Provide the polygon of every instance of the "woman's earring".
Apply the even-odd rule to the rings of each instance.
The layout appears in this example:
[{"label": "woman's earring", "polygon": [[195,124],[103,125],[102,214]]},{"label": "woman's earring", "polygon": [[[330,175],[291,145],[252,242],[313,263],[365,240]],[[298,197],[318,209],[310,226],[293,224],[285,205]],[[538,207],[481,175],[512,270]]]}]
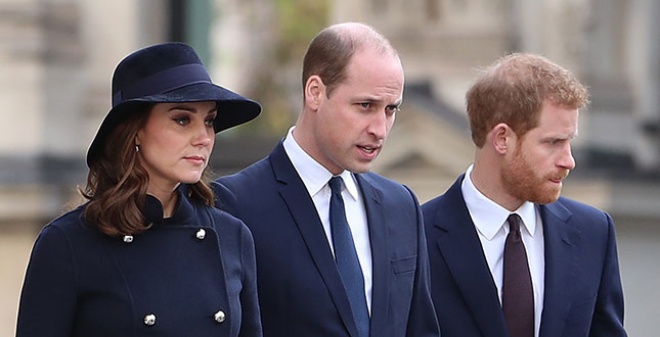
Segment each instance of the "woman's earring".
[{"label": "woman's earring", "polygon": [[135,145],[135,151],[136,153],[140,151],[139,145]]}]

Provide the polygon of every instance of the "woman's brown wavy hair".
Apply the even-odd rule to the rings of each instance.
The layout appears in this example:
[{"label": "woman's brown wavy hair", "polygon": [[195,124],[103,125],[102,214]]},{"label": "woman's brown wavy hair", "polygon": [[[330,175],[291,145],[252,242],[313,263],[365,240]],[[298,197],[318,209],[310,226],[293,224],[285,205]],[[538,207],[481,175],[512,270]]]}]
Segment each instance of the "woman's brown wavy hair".
[{"label": "woman's brown wavy hair", "polygon": [[[91,224],[98,227],[99,231],[109,236],[133,235],[143,232],[149,228],[152,224],[147,224],[142,211],[144,206],[147,188],[149,180],[148,174],[138,159],[135,144],[136,133],[144,126],[154,103],[146,103],[134,107],[134,113],[117,125],[107,137],[103,146],[103,151],[94,162],[90,164],[86,188],[80,191],[83,197],[89,200],[83,214],[85,219]],[[201,180],[195,184],[189,185],[189,194],[191,198],[209,206],[214,206],[214,194],[206,182],[209,176],[206,169]]]}]

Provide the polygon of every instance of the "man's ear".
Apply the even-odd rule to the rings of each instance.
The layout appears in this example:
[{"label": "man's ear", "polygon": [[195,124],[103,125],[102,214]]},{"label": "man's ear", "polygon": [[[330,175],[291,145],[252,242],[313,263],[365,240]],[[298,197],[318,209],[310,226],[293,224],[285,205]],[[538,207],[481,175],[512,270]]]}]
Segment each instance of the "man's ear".
[{"label": "man's ear", "polygon": [[317,109],[322,99],[326,97],[326,87],[321,79],[318,75],[314,75],[309,77],[304,88],[306,105],[313,110]]},{"label": "man's ear", "polygon": [[508,150],[512,147],[516,140],[516,136],[514,131],[505,123],[499,123],[494,127],[488,135],[488,143],[493,147],[494,151],[500,154],[506,154]]}]

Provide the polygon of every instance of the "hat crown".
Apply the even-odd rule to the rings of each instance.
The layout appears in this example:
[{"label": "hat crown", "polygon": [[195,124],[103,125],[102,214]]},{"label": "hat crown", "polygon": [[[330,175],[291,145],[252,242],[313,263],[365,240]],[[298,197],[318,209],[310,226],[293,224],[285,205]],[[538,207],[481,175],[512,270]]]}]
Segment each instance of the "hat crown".
[{"label": "hat crown", "polygon": [[184,86],[202,82],[211,83],[208,73],[194,49],[187,44],[174,42],[155,45],[138,50],[123,59],[118,65],[113,75],[112,88],[112,107],[116,106],[126,100],[163,93]]}]

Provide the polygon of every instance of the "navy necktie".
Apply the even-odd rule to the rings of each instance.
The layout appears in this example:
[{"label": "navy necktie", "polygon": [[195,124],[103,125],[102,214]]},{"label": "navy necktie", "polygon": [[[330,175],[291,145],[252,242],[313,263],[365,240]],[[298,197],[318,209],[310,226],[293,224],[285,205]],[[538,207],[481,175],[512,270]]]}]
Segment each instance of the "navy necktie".
[{"label": "navy necktie", "polygon": [[347,293],[355,321],[360,337],[368,337],[370,321],[367,306],[364,288],[364,279],[353,240],[350,228],[346,218],[344,203],[341,193],[342,191],[342,178],[338,176],[334,176],[328,183],[331,189],[330,210],[330,224],[336,263]]},{"label": "navy necktie", "polygon": [[513,213],[507,218],[511,229],[505,241],[504,256],[504,260],[502,304],[505,320],[511,337],[534,337],[534,303],[532,282],[525,249],[520,230],[520,226],[522,221],[517,214]]}]

